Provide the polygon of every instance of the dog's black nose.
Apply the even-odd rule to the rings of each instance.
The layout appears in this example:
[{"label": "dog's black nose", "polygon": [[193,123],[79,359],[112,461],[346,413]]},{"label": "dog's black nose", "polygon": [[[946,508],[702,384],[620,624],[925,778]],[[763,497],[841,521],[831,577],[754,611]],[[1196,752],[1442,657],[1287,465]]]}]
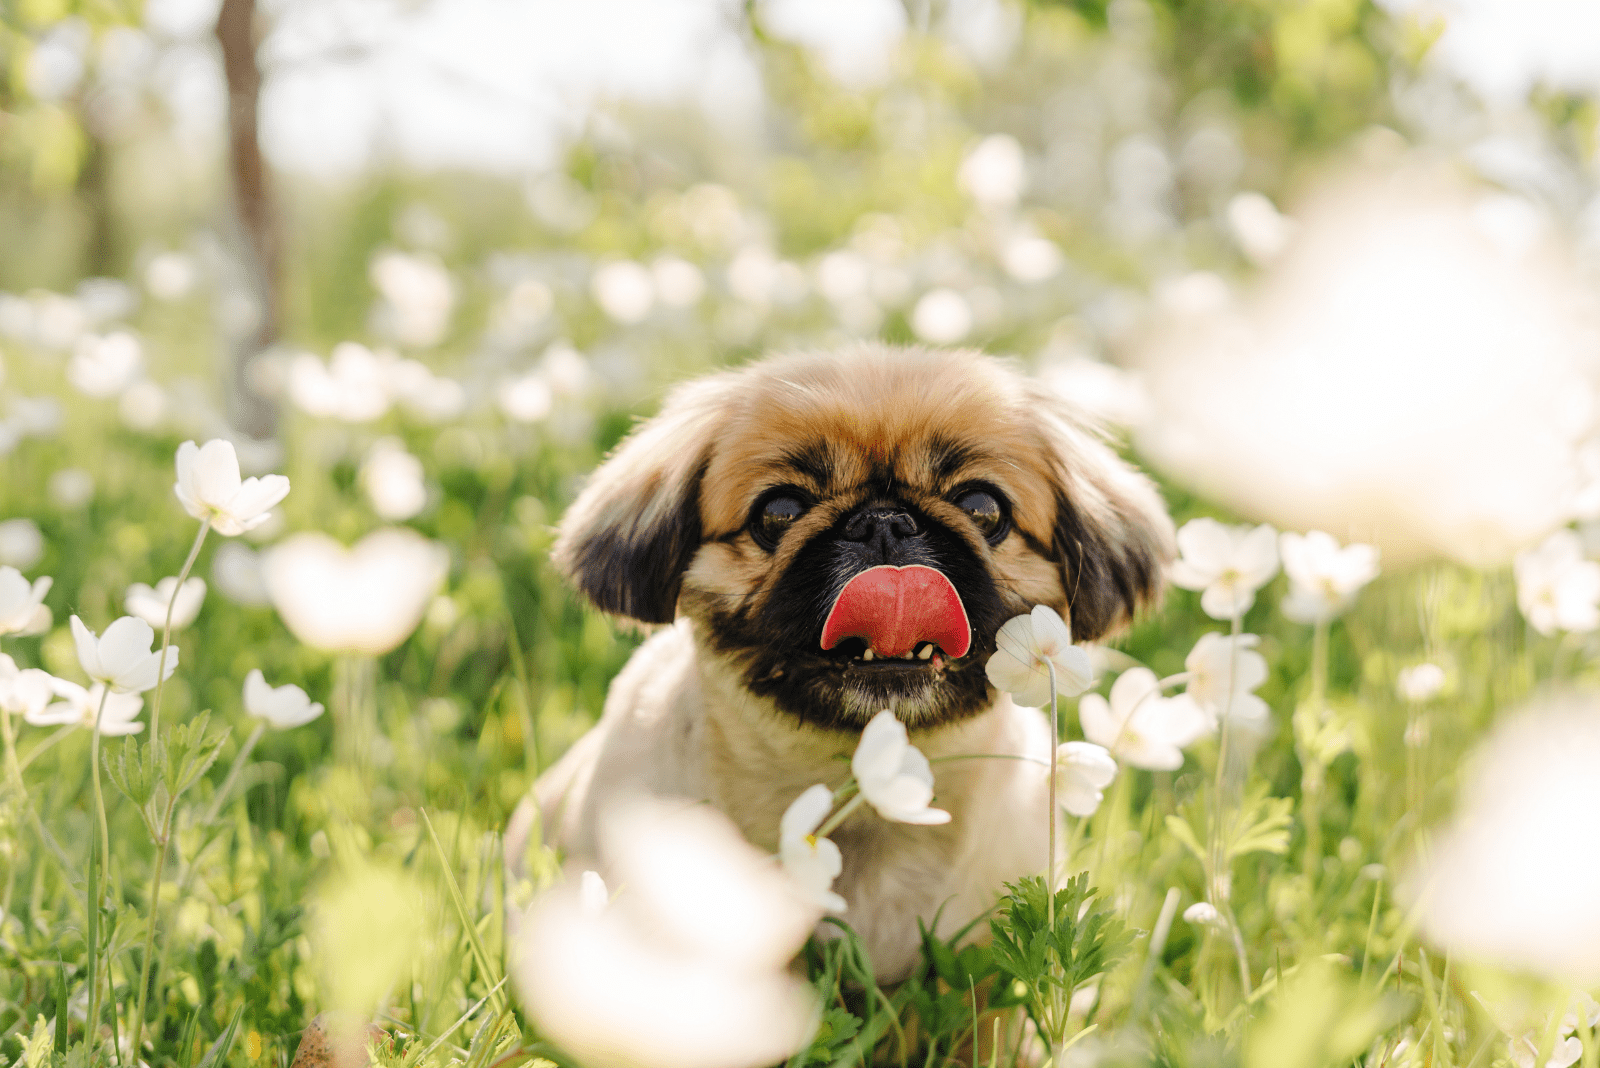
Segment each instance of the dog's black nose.
[{"label": "dog's black nose", "polygon": [[884,562],[896,562],[908,543],[920,534],[920,529],[914,516],[902,508],[883,505],[863,507],[848,519],[843,529],[844,540],[860,543],[880,556]]}]

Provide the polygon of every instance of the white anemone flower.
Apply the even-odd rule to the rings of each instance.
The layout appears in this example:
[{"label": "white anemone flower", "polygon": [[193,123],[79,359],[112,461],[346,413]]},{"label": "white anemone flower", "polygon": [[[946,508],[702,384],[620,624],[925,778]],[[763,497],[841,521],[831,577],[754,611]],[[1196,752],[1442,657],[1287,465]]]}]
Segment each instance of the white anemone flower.
[{"label": "white anemone flower", "polygon": [[1584,559],[1582,538],[1572,529],[1561,529],[1552,534],[1538,546],[1519,553],[1514,560],[1518,604],[1529,624],[1542,634],[1550,635],[1557,631],[1589,632],[1600,626],[1600,563]]},{"label": "white anemone flower", "polygon": [[0,708],[8,712],[22,715],[32,723],[32,717],[43,712],[55,692],[56,679],[40,669],[19,669],[12,658],[0,653]]},{"label": "white anemone flower", "polygon": [[1183,589],[1202,590],[1201,607],[1212,619],[1227,620],[1241,616],[1253,606],[1256,592],[1274,577],[1279,567],[1277,532],[1270,524],[1263,524],[1253,528],[1228,526],[1208,517],[1190,521],[1177,531],[1176,539],[1182,557],[1172,567],[1171,582]]},{"label": "white anemone flower", "polygon": [[1068,624],[1049,606],[1037,604],[1029,615],[1015,617],[1003,624],[996,636],[997,649],[986,665],[986,676],[997,689],[1010,693],[1020,705],[1040,707],[1050,702],[1050,667],[1054,667],[1057,695],[1063,697],[1074,696],[1087,690],[1094,682],[1093,666],[1087,651],[1073,644]]},{"label": "white anemone flower", "polygon": [[1424,662],[1401,670],[1398,674],[1396,682],[1397,691],[1403,699],[1414,704],[1421,704],[1430,700],[1438,694],[1446,682],[1446,675],[1442,667],[1431,662]]},{"label": "white anemone flower", "polygon": [[167,648],[163,670],[160,650],[151,651],[156,636],[150,624],[129,615],[116,619],[99,638],[74,614],[70,621],[80,665],[92,681],[106,683],[115,693],[137,693],[151,689],[174,672],[180,656],[177,646]]},{"label": "white anemone flower", "polygon": [[402,527],[377,530],[349,550],[322,533],[295,534],[263,554],[263,576],[273,604],[294,635],[306,644],[326,650],[380,655],[394,649],[415,630],[448,573],[449,551],[443,546]]},{"label": "white anemone flower", "polygon": [[1117,764],[1106,748],[1090,742],[1070,741],[1059,745],[1056,752],[1055,771],[1057,776],[1057,799],[1061,807],[1074,816],[1087,817],[1096,811],[1103,798],[1103,790],[1115,779]]},{"label": "white anemone flower", "polygon": [[1281,604],[1283,615],[1299,623],[1316,623],[1330,620],[1350,607],[1360,589],[1377,576],[1379,551],[1374,545],[1356,544],[1341,547],[1336,539],[1323,531],[1312,531],[1304,535],[1285,533],[1280,536],[1280,549],[1284,570],[1290,580],[1290,591]]},{"label": "white anemone flower", "polygon": [[375,512],[386,521],[401,521],[412,518],[422,512],[428,500],[422,461],[407,451],[399,438],[387,437],[375,442],[364,459],[359,477]]},{"label": "white anemone flower", "polygon": [[276,729],[288,729],[309,723],[319,717],[325,709],[321,703],[313,703],[301,687],[291,684],[275,687],[270,686],[259,669],[252,669],[246,676],[243,689],[243,702],[248,714],[265,720]]},{"label": "white anemone flower", "polygon": [[233,443],[225,439],[213,439],[200,448],[191,440],[180,445],[176,455],[177,482],[173,489],[186,510],[195,519],[210,520],[215,531],[226,536],[235,536],[259,526],[271,518],[270,510],[288,494],[291,485],[286,477],[275,474],[241,480],[238,458]]},{"label": "white anemone flower", "polygon": [[1163,697],[1156,675],[1147,668],[1137,667],[1124,671],[1111,686],[1109,701],[1098,694],[1085,694],[1079,701],[1079,716],[1085,738],[1103,747],[1128,764],[1150,770],[1175,770],[1183,765],[1183,749],[1208,733],[1213,723],[1193,700]]},{"label": "white anemone flower", "polygon": [[1186,658],[1185,665],[1190,676],[1185,695],[1218,721],[1228,720],[1238,726],[1254,729],[1264,728],[1270,716],[1270,711],[1264,700],[1251,692],[1267,680],[1268,672],[1265,658],[1253,649],[1259,641],[1258,635],[1240,633],[1237,637],[1209,631],[1201,637]]},{"label": "white anemone flower", "polygon": [[1403,884],[1418,911],[1422,933],[1455,956],[1536,974],[1584,990],[1600,982],[1600,912],[1593,905],[1600,896],[1600,825],[1593,816],[1600,808],[1600,709],[1592,697],[1573,696],[1540,705],[1499,725],[1481,744],[1466,768],[1455,813]]},{"label": "white anemone flower", "polygon": [[561,884],[535,901],[522,925],[513,954],[513,974],[520,999],[542,1032],[584,1064],[602,1068],[753,1068],[783,1061],[810,1042],[818,1009],[810,986],[788,972],[787,964],[812,930],[820,911],[802,902],[791,883],[739,835],[726,818],[704,806],[639,801],[601,815],[601,853],[618,893],[609,903],[598,902],[594,885]]},{"label": "white anemone flower", "polygon": [[864,729],[851,765],[862,795],[886,820],[921,825],[943,824],[951,820],[950,812],[929,807],[933,795],[933,775],[927,758],[909,742],[906,728],[890,710],[884,710],[876,715]]},{"label": "white anemone flower", "polygon": [[846,901],[830,888],[842,869],[842,858],[838,846],[827,838],[817,836],[815,832],[833,808],[833,793],[825,784],[817,784],[807,789],[788,806],[780,821],[780,859],[784,868],[808,898],[827,911],[836,913],[846,911]]},{"label": "white anemone flower", "polygon": [[215,586],[224,596],[238,604],[254,607],[265,606],[270,603],[264,580],[260,553],[240,542],[224,542],[217,550],[212,562],[212,576]]},{"label": "white anemone flower", "polygon": [[[61,699],[26,717],[27,722],[37,726],[74,725],[93,730],[98,716],[101,735],[122,736],[141,732],[145,725],[135,720],[142,710],[143,699],[134,693],[106,692],[105,684],[97,681],[87,688],[66,680],[54,679],[52,683],[53,694]],[[101,713],[102,700],[105,708]]]},{"label": "white anemone flower", "polygon": [[16,568],[0,565],[0,634],[25,634],[36,633],[42,614],[50,611],[41,603],[52,585],[51,577],[42,577],[30,583]]},{"label": "white anemone flower", "polygon": [[44,554],[44,539],[38,525],[30,518],[18,518],[0,522],[0,565],[11,566],[21,570],[30,569],[42,559]]},{"label": "white anemone flower", "polygon": [[200,612],[207,590],[205,580],[196,576],[186,579],[173,602],[173,594],[177,586],[177,577],[169,576],[160,580],[154,588],[144,583],[134,583],[126,590],[124,606],[127,612],[157,628],[162,628],[166,625],[169,603],[172,611],[171,626],[173,630],[182,630],[194,622]]}]

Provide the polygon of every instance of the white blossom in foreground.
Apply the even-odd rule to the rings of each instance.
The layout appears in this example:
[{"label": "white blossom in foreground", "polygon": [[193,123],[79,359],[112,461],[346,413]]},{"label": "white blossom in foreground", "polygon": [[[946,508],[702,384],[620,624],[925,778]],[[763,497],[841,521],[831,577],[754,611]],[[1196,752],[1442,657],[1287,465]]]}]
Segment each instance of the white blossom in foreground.
[{"label": "white blossom in foreground", "polygon": [[933,794],[933,775],[927,759],[909,740],[906,728],[891,711],[885,710],[876,715],[864,729],[851,763],[853,774],[866,801],[886,819],[910,824],[933,825],[949,822],[952,816],[946,811],[929,807]]},{"label": "white blossom in foreground", "polygon": [[1083,693],[1094,683],[1093,666],[1086,651],[1073,644],[1068,624],[1050,606],[1038,605],[1027,615],[1015,617],[1003,624],[996,636],[997,649],[986,665],[987,677],[996,689],[1010,693],[1016,702],[1025,706],[1043,707],[1050,702],[1050,667],[1054,667],[1057,696],[1068,697]]},{"label": "white blossom in foreground", "polygon": [[1070,741],[1057,746],[1055,768],[1058,804],[1074,816],[1087,817],[1095,812],[1103,798],[1103,790],[1114,780],[1117,770],[1116,762],[1104,747],[1090,742]]},{"label": "white blossom in foreground", "polygon": [[196,519],[211,520],[213,529],[224,536],[235,536],[259,526],[270,518],[270,510],[288,494],[291,485],[286,477],[275,474],[241,480],[238,458],[233,443],[225,439],[213,439],[200,448],[191,440],[180,445],[176,457],[177,481],[174,487],[177,496],[187,512]]},{"label": "white blossom in foreground", "polygon": [[170,602],[172,611],[171,624],[173,630],[182,630],[194,622],[200,612],[207,590],[205,579],[194,577],[186,579],[174,602],[173,594],[177,586],[177,577],[169,576],[160,580],[154,588],[144,583],[133,583],[126,592],[124,605],[127,612],[157,628],[164,628]]},{"label": "white blossom in foreground", "polygon": [[43,612],[44,628],[48,628],[48,609],[41,603],[52,585],[51,577],[42,577],[30,583],[15,567],[0,566],[0,635],[37,633]]},{"label": "white blossom in foreground", "polygon": [[1400,670],[1396,682],[1397,691],[1404,700],[1416,704],[1420,704],[1428,701],[1438,694],[1445,684],[1446,676],[1442,667],[1429,661]]},{"label": "white blossom in foreground", "polygon": [[1268,523],[1253,527],[1232,527],[1206,517],[1188,522],[1175,535],[1181,555],[1171,570],[1171,583],[1185,589],[1202,591],[1201,606],[1208,616],[1220,620],[1228,620],[1245,613],[1253,606],[1256,592],[1274,577],[1279,567],[1277,532]]},{"label": "white blossom in foreground", "polygon": [[1280,606],[1286,617],[1301,623],[1325,622],[1341,614],[1353,604],[1357,592],[1378,575],[1378,549],[1372,545],[1356,544],[1341,547],[1331,535],[1318,530],[1303,535],[1284,533],[1279,540],[1284,570],[1290,580],[1290,591]]},{"label": "white blossom in foreground", "polygon": [[780,821],[780,859],[784,868],[809,899],[828,912],[844,912],[846,901],[832,890],[832,883],[842,870],[842,857],[837,845],[825,837],[819,837],[814,833],[833,809],[833,793],[825,784],[817,784],[804,791],[787,808]]},{"label": "white blossom in foreground", "polygon": [[275,729],[288,729],[309,723],[319,717],[325,708],[321,703],[312,703],[304,690],[299,686],[290,684],[274,688],[267,684],[260,669],[252,669],[246,676],[243,689],[243,701],[247,713],[265,720]]},{"label": "white blossom in foreground", "polygon": [[449,553],[445,547],[402,527],[375,531],[349,550],[323,533],[303,533],[292,536],[263,554],[263,576],[273,604],[294,635],[305,643],[326,650],[382,655],[402,643],[416,628],[448,573]]},{"label": "white blossom in foreground", "polygon": [[[142,710],[143,700],[138,694],[114,692],[107,695],[105,683],[96,682],[87,688],[66,680],[54,679],[52,683],[53,694],[61,699],[26,717],[28,723],[39,726],[74,725],[93,730],[98,715],[101,735],[118,736],[139,733],[145,726],[135,720]],[[105,708],[101,713],[102,700]],[[177,651],[172,649],[169,656]]]},{"label": "white blossom in foreground", "polygon": [[1133,766],[1153,770],[1175,770],[1183,765],[1183,749],[1208,733],[1214,724],[1195,701],[1162,696],[1156,675],[1147,668],[1137,667],[1123,672],[1111,687],[1109,701],[1098,694],[1086,694],[1079,700],[1079,718],[1085,737]]},{"label": "white blossom in foreground", "polygon": [[532,904],[514,947],[513,973],[520,999],[542,1032],[584,1064],[599,1068],[751,1068],[780,1062],[809,1043],[818,1011],[812,991],[786,968],[820,914],[801,900],[789,880],[744,840],[726,818],[703,806],[642,800],[602,815],[600,850],[618,895],[607,904],[572,883],[557,886]]},{"label": "white blossom in foreground", "polygon": [[1185,664],[1190,677],[1185,694],[1217,721],[1228,720],[1247,729],[1265,728],[1271,712],[1264,700],[1251,692],[1267,680],[1268,674],[1265,658],[1253,648],[1259,641],[1258,635],[1242,634],[1236,637],[1210,631],[1201,637],[1186,658]]},{"label": "white blossom in foreground", "polygon": [[46,672],[38,669],[19,669],[12,658],[0,653],[0,708],[10,713],[22,715],[32,723],[32,717],[41,714],[54,695],[56,680]]},{"label": "white blossom in foreground", "polygon": [[1425,936],[1456,956],[1538,974],[1585,989],[1600,981],[1600,836],[1600,775],[1600,707],[1592,697],[1573,697],[1537,707],[1498,726],[1480,746],[1465,772],[1456,812],[1406,881]]},{"label": "white blossom in foreground", "polygon": [[175,671],[179,657],[179,649],[173,645],[166,650],[163,670],[160,650],[151,651],[156,635],[148,622],[129,616],[121,617],[108,626],[102,636],[97,636],[74,614],[70,621],[80,665],[92,681],[106,683],[115,693],[137,693],[151,689]]},{"label": "white blossom in foreground", "polygon": [[1558,631],[1588,632],[1600,627],[1600,563],[1584,559],[1582,538],[1572,529],[1560,529],[1536,547],[1519,553],[1514,560],[1518,604],[1529,624],[1542,634],[1550,635]]}]

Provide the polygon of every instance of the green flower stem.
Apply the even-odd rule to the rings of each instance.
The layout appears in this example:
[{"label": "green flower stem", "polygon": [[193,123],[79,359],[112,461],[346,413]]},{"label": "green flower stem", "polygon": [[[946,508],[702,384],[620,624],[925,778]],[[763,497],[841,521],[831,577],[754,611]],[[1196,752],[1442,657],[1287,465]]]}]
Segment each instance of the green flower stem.
[{"label": "green flower stem", "polygon": [[843,822],[849,815],[865,801],[865,795],[858,792],[842,807],[830,817],[813,833],[813,837],[820,838],[824,837]]},{"label": "green flower stem", "polygon": [[1311,890],[1315,890],[1321,866],[1322,848],[1321,808],[1326,770],[1321,761],[1321,756],[1302,741],[1301,735],[1313,738],[1326,714],[1326,693],[1328,670],[1329,622],[1320,619],[1314,626],[1312,653],[1312,690],[1307,714],[1316,717],[1315,723],[1296,731],[1298,752],[1302,770],[1302,813],[1306,835],[1303,866]]},{"label": "green flower stem", "polygon": [[96,934],[88,940],[88,971],[89,993],[86,1021],[86,1040],[92,1052],[98,1038],[100,1001],[100,987],[97,916],[103,894],[106,867],[109,856],[109,832],[100,778],[100,754],[101,720],[111,689],[109,685],[104,685],[100,704],[96,714],[91,743],[91,764],[93,797],[98,821],[100,863],[93,867],[94,875],[89,888],[88,908],[90,917],[89,928]]},{"label": "green flower stem", "polygon": [[150,744],[154,746],[159,734],[160,712],[166,674],[165,667],[166,657],[170,642],[171,624],[175,603],[189,574],[210,529],[210,518],[202,519],[199,530],[184,565],[177,578],[172,596],[169,600],[162,637],[162,643],[158,669],[158,679],[154,701],[152,707]]},{"label": "green flower stem", "polygon": [[31,750],[26,757],[16,761],[9,729],[7,731],[7,758],[15,764],[15,769],[18,776],[38,757],[68,736],[82,724],[74,723],[61,726],[40,744]]},{"label": "green flower stem", "polygon": [[209,824],[216,820],[247,759],[266,729],[266,721],[259,721],[234,759],[227,775],[215,795],[206,813],[204,823]]},{"label": "green flower stem", "polygon": [[[1057,838],[1058,770],[1055,764],[1059,744],[1058,685],[1054,663],[1047,658],[1044,662],[1049,674],[1050,698],[1048,709],[1051,741],[1049,752],[1050,766],[1048,782],[1048,827],[1047,868],[1045,884],[1047,909],[1047,930],[1055,932],[1055,893],[1057,886]],[[1050,1000],[1057,1003],[1049,1021],[1050,1033],[1046,1036],[1050,1044],[1052,1068],[1060,1068],[1065,1050],[1063,1043],[1071,992],[1056,989],[1057,984],[1051,984]],[[1062,962],[1058,959],[1051,968]]]},{"label": "green flower stem", "polygon": [[70,875],[74,867],[64,851],[44,826],[34,808],[22,778],[22,772],[36,756],[76,728],[72,725],[62,727],[20,762],[16,756],[14,727],[8,711],[0,707],[0,737],[3,741],[6,776],[19,798],[22,807],[41,842],[59,865],[63,875]]},{"label": "green flower stem", "polygon": [[1239,649],[1242,630],[1242,614],[1236,608],[1231,620],[1229,685],[1219,726],[1219,748],[1213,788],[1208,847],[1209,862],[1206,883],[1207,900],[1226,921],[1230,929],[1244,998],[1250,997],[1253,991],[1248,960],[1239,926],[1231,908],[1231,868],[1223,835],[1229,795],[1230,728],[1233,710],[1232,703],[1237,682]]}]

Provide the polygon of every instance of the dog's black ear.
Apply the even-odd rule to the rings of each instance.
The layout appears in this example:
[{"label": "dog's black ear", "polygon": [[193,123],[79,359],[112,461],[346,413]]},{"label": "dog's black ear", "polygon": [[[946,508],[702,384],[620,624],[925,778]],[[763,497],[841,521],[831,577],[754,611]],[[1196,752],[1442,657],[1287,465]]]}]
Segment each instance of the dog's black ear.
[{"label": "dog's black ear", "polygon": [[601,610],[649,624],[673,622],[683,577],[701,544],[700,491],[732,376],[720,375],[687,384],[670,394],[660,414],[638,427],[610,454],[563,517],[551,557],[558,568]]},{"label": "dog's black ear", "polygon": [[1074,640],[1094,641],[1125,626],[1140,609],[1158,603],[1164,588],[1166,567],[1176,554],[1173,524],[1154,484],[1115,455],[1103,430],[1074,406],[1040,385],[1032,386],[1033,404],[1045,437],[1057,497],[1051,556],[1060,562]]}]

